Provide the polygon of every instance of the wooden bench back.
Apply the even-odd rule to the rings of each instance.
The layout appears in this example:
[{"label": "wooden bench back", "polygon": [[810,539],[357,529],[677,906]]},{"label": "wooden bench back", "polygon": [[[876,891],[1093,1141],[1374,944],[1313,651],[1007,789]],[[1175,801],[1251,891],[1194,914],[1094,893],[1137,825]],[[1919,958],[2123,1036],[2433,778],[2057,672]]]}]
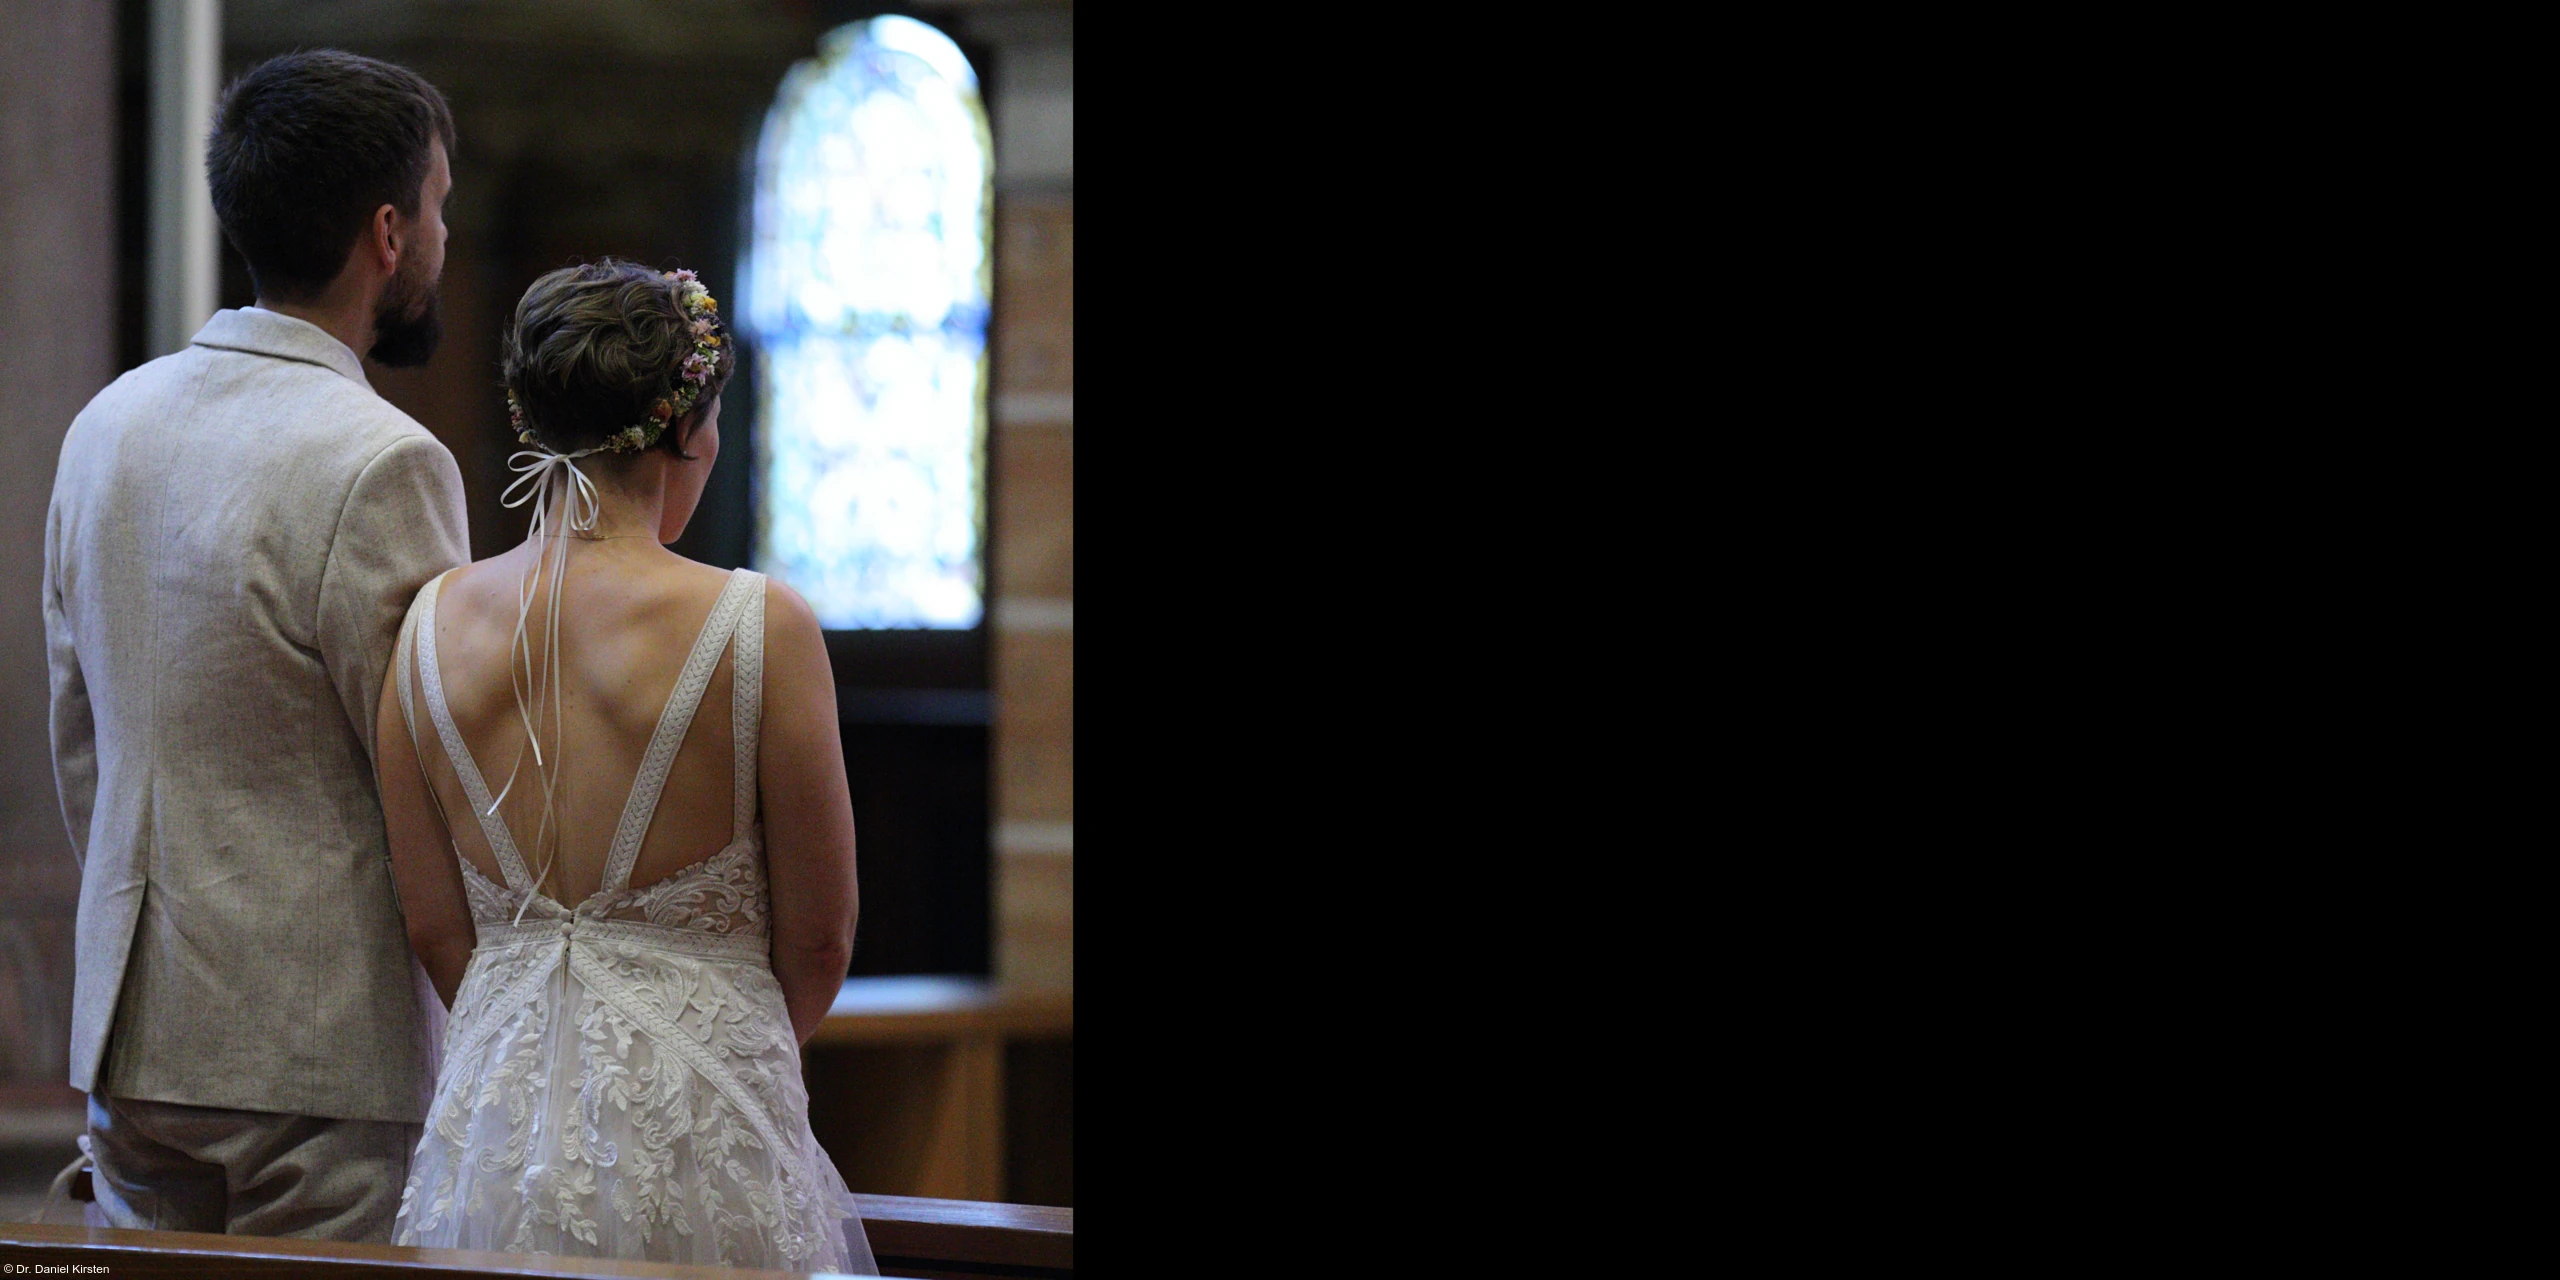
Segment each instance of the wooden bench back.
[{"label": "wooden bench back", "polygon": [[[801,1280],[806,1273],[168,1232],[106,1230],[74,1226],[0,1224],[0,1264],[44,1265],[49,1271],[17,1274],[102,1274],[118,1277],[237,1277],[243,1280],[305,1275],[337,1280],[431,1280],[486,1276],[547,1280]],[[884,1275],[946,1280],[1004,1276],[1069,1280],[1073,1273],[1073,1210],[1061,1208],[858,1194],[865,1230]],[[50,1271],[66,1265],[108,1268],[105,1272]]]}]

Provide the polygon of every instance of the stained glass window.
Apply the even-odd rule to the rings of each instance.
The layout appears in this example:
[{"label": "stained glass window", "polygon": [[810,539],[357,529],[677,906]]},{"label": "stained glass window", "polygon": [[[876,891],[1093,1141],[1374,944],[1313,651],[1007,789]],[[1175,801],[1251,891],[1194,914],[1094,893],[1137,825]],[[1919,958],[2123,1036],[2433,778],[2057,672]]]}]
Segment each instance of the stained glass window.
[{"label": "stained glass window", "polygon": [[948,36],[913,19],[888,15],[837,29],[787,75],[764,125],[756,158],[750,231],[740,275],[739,321],[761,358],[756,438],[756,567],[800,590],[827,629],[975,627],[983,614],[984,478],[992,161],[991,135],[972,67]]}]

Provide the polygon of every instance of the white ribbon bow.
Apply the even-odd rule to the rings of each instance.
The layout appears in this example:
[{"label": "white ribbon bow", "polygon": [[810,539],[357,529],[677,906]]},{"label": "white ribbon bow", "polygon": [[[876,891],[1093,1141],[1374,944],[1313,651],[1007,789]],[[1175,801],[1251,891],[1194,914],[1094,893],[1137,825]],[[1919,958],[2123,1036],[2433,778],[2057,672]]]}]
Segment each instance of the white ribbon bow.
[{"label": "white ribbon bow", "polygon": [[537,444],[534,449],[518,451],[510,456],[508,466],[518,476],[502,494],[502,504],[509,509],[542,498],[532,514],[528,537],[541,537],[548,531],[551,481],[563,478],[577,506],[564,514],[570,530],[582,532],[595,528],[598,517],[597,489],[574,464],[574,460],[601,451],[601,445],[568,454],[559,453]]}]

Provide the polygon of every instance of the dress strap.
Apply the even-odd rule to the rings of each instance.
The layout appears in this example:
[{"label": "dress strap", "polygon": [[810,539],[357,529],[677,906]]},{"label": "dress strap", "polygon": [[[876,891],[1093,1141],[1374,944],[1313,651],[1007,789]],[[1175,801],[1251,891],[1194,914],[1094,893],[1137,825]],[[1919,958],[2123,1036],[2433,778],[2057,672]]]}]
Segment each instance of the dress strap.
[{"label": "dress strap", "polygon": [[[441,680],[437,644],[436,612],[442,579],[441,575],[422,588],[415,637],[420,678],[431,719],[511,892],[523,893],[532,887],[531,878],[503,821],[497,818],[483,777],[452,720]],[[407,690],[404,681],[403,688],[405,710]]]},{"label": "dress strap", "polygon": [[765,604],[764,577],[746,569],[738,572],[752,581],[753,589],[739,619],[733,647],[733,743],[734,755],[732,844],[745,839],[758,813],[758,752],[761,716]]},{"label": "dress strap", "polygon": [[726,648],[750,594],[760,601],[761,591],[750,591],[757,576],[745,570],[733,571],[704,624],[658,722],[628,796],[599,888],[599,894],[617,894],[627,890],[633,867],[673,763],[722,651]]},{"label": "dress strap", "polygon": [[[453,827],[425,761],[426,755],[419,732],[412,684],[415,670],[415,636],[422,612],[413,598],[413,607],[406,612],[397,640],[391,676],[396,688],[405,731],[410,741],[422,786],[449,835]],[[477,874],[466,860],[460,860],[467,873]],[[442,574],[420,591],[432,590]],[[459,849],[455,846],[456,857],[460,859]]]}]

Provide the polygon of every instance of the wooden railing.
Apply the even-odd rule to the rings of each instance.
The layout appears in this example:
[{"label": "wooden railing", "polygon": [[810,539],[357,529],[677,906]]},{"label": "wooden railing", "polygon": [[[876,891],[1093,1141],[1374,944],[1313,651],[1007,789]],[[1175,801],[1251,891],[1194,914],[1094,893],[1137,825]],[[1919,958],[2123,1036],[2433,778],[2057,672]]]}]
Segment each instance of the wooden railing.
[{"label": "wooden railing", "polygon": [[[115,1277],[256,1278],[319,1276],[334,1280],[441,1280],[448,1277],[508,1277],[545,1280],[804,1280],[808,1273],[187,1233],[100,1229],[72,1226],[0,1224],[0,1264],[11,1275],[103,1275]],[[857,1195],[866,1234],[884,1275],[925,1280],[975,1280],[982,1277],[1030,1277],[1066,1280],[1073,1275],[1073,1209],[886,1196]]]}]

